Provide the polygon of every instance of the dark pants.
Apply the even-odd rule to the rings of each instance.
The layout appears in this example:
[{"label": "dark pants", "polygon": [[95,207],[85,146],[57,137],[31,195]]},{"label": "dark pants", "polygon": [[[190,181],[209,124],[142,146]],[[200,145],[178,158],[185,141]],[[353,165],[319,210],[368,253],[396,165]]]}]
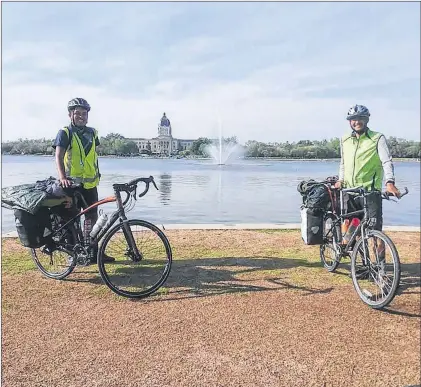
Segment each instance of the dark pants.
[{"label": "dark pants", "polygon": [[[84,237],[86,241],[90,239],[89,235],[98,218],[98,207],[96,207],[85,213],[84,230]],[[87,208],[98,201],[98,192],[97,187],[90,189],[83,189],[80,191],[86,202]],[[92,262],[96,262],[96,258],[98,249],[98,243],[94,248],[93,255],[91,259]],[[78,203],[79,206],[84,207],[83,203]]]},{"label": "dark pants", "polygon": [[[87,189],[81,189],[80,192],[84,198],[88,207],[98,201],[98,192],[97,187],[93,187],[95,188]],[[92,216],[96,215],[97,216],[98,211],[98,207],[95,207],[87,212],[86,215]],[[83,203],[78,202],[79,207],[83,208]]]},{"label": "dark pants", "polygon": [[[382,231],[383,222],[382,207],[382,199],[380,191],[373,191],[366,197],[367,199],[369,218],[375,219],[375,223],[373,228],[376,230]],[[356,211],[358,210],[363,210],[364,200],[362,196],[350,196],[348,203],[348,212]],[[363,214],[359,218],[361,221],[363,218]]]},{"label": "dark pants", "polygon": [[[98,192],[97,187],[90,189],[80,189],[79,191],[82,195],[85,201],[86,201],[86,205],[80,200],[77,201],[76,205],[72,205],[72,208],[67,208],[63,205],[54,207],[54,212],[58,214],[61,218],[67,221],[76,216],[82,208],[84,209],[97,202],[98,200]],[[98,218],[98,207],[96,207],[85,213],[85,217],[83,229],[83,236],[86,242],[90,241],[90,237],[89,235],[92,229]],[[98,243],[94,247],[92,256],[91,261],[96,263],[96,259],[98,248]],[[72,190],[68,190],[64,189],[65,193],[74,198]]]},{"label": "dark pants", "polygon": [[[81,209],[85,209],[98,201],[98,192],[97,187],[90,189],[83,189],[85,188],[79,190],[83,197],[86,202],[86,205],[79,199],[75,207],[73,207],[72,212],[77,211]],[[96,207],[92,209],[85,213],[85,217],[84,228],[85,238],[89,234],[93,226],[96,222],[98,218],[98,208]],[[76,213],[73,213],[72,216],[76,216]]]},{"label": "dark pants", "polygon": [[[83,197],[86,202],[86,206],[81,200],[78,200],[77,205],[72,207],[71,215],[74,216],[78,213],[79,210],[84,209],[88,207],[98,201],[98,192],[97,187],[90,189],[79,189],[79,191]],[[86,212],[85,217],[92,218],[98,218],[98,206]],[[73,197],[73,190],[69,189],[64,189],[67,195]]]},{"label": "dark pants", "polygon": [[[86,205],[80,200],[77,201],[76,206],[72,206],[72,209],[67,209],[68,213],[68,218],[75,217],[82,208],[85,209],[98,201],[98,192],[97,187],[93,187],[95,188],[87,189],[83,188],[79,190],[83,197],[86,202]],[[98,218],[98,206],[85,213],[85,218],[83,228],[83,237],[87,243],[90,239],[89,235],[92,229]],[[93,254],[95,261],[97,256],[98,245],[95,245]],[[72,195],[72,191],[68,191],[69,195]]]}]

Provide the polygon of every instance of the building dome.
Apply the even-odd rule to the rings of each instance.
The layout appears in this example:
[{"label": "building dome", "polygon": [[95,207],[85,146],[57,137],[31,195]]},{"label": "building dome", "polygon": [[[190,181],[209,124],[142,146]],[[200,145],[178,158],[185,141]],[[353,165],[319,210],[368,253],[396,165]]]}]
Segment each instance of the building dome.
[{"label": "building dome", "polygon": [[162,118],[161,117],[161,121],[160,125],[163,126],[168,127],[170,126],[170,122],[166,115],[166,114],[164,111]]}]

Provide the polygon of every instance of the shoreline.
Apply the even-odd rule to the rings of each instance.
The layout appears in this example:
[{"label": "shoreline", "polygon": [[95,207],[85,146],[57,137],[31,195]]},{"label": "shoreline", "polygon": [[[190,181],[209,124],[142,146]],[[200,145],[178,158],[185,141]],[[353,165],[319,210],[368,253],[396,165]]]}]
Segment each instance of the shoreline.
[{"label": "shoreline", "polygon": [[[188,160],[213,160],[213,158],[203,157],[178,157],[176,156],[172,157],[166,156],[162,157],[156,156],[144,156],[140,155],[132,156],[105,155],[99,155],[98,158],[123,159],[155,159]],[[241,160],[253,160],[276,161],[280,161],[317,162],[323,161],[325,162],[336,161],[340,161],[340,158],[292,158],[270,157],[250,157],[243,157]],[[2,154],[2,156],[26,156],[49,157],[54,158],[54,155],[38,154]],[[413,158],[393,158],[392,162],[416,162],[420,163],[421,159]]]},{"label": "shoreline", "polygon": [[[257,223],[231,223],[223,224],[219,223],[199,224],[158,224],[157,222],[156,226],[165,232],[165,231],[176,230],[184,231],[191,230],[200,230],[204,231],[217,230],[255,230],[262,231],[275,230],[280,232],[285,231],[298,231],[301,229],[301,225],[297,223],[275,223],[271,224]],[[382,227],[384,232],[415,232],[421,233],[421,226],[397,225],[396,226],[390,225]],[[11,231],[9,232],[2,233],[1,238],[18,238],[17,231]]]}]

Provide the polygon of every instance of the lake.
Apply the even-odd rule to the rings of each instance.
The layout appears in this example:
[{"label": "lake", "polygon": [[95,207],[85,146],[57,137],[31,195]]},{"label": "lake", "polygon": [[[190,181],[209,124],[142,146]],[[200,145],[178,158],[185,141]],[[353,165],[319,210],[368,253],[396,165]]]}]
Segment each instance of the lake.
[{"label": "lake", "polygon": [[[129,218],[141,218],[158,224],[215,223],[299,223],[301,198],[296,188],[300,181],[312,178],[316,180],[338,174],[339,161],[296,161],[264,160],[239,160],[229,165],[219,166],[208,160],[120,158],[100,158],[99,163],[102,176],[99,188],[99,198],[112,195],[112,183],[123,183],[137,177],[154,176],[160,190],[151,189],[146,196],[138,200],[135,207],[129,214]],[[420,162],[395,162],[396,181],[398,188],[408,187],[410,193],[398,203],[384,202],[384,225],[420,226]],[[57,175],[53,156],[2,156],[2,187],[31,183]],[[13,212],[2,207],[2,233],[15,230]],[[115,209],[115,203],[101,206],[108,213]]]}]

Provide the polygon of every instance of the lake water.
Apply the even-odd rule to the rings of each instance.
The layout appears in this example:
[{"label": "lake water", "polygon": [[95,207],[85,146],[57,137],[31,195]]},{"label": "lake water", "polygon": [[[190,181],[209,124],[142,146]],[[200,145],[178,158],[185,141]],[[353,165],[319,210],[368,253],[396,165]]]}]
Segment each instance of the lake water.
[{"label": "lake water", "polygon": [[[299,223],[301,198],[296,188],[300,181],[312,178],[316,180],[338,174],[339,161],[289,161],[267,160],[239,160],[230,165],[219,166],[208,160],[115,158],[100,158],[99,163],[102,176],[99,188],[99,198],[113,194],[112,183],[125,183],[133,178],[153,175],[160,190],[150,189],[149,193],[138,201],[135,207],[129,214],[130,218],[141,218],[158,224],[205,223]],[[395,162],[395,173],[398,188],[408,187],[410,193],[398,203],[384,202],[384,224],[420,226],[420,162]],[[2,187],[30,183],[57,175],[53,157],[33,156],[2,156]],[[12,211],[2,208],[2,232],[15,231]],[[115,203],[101,206],[107,213],[115,209]]]}]

